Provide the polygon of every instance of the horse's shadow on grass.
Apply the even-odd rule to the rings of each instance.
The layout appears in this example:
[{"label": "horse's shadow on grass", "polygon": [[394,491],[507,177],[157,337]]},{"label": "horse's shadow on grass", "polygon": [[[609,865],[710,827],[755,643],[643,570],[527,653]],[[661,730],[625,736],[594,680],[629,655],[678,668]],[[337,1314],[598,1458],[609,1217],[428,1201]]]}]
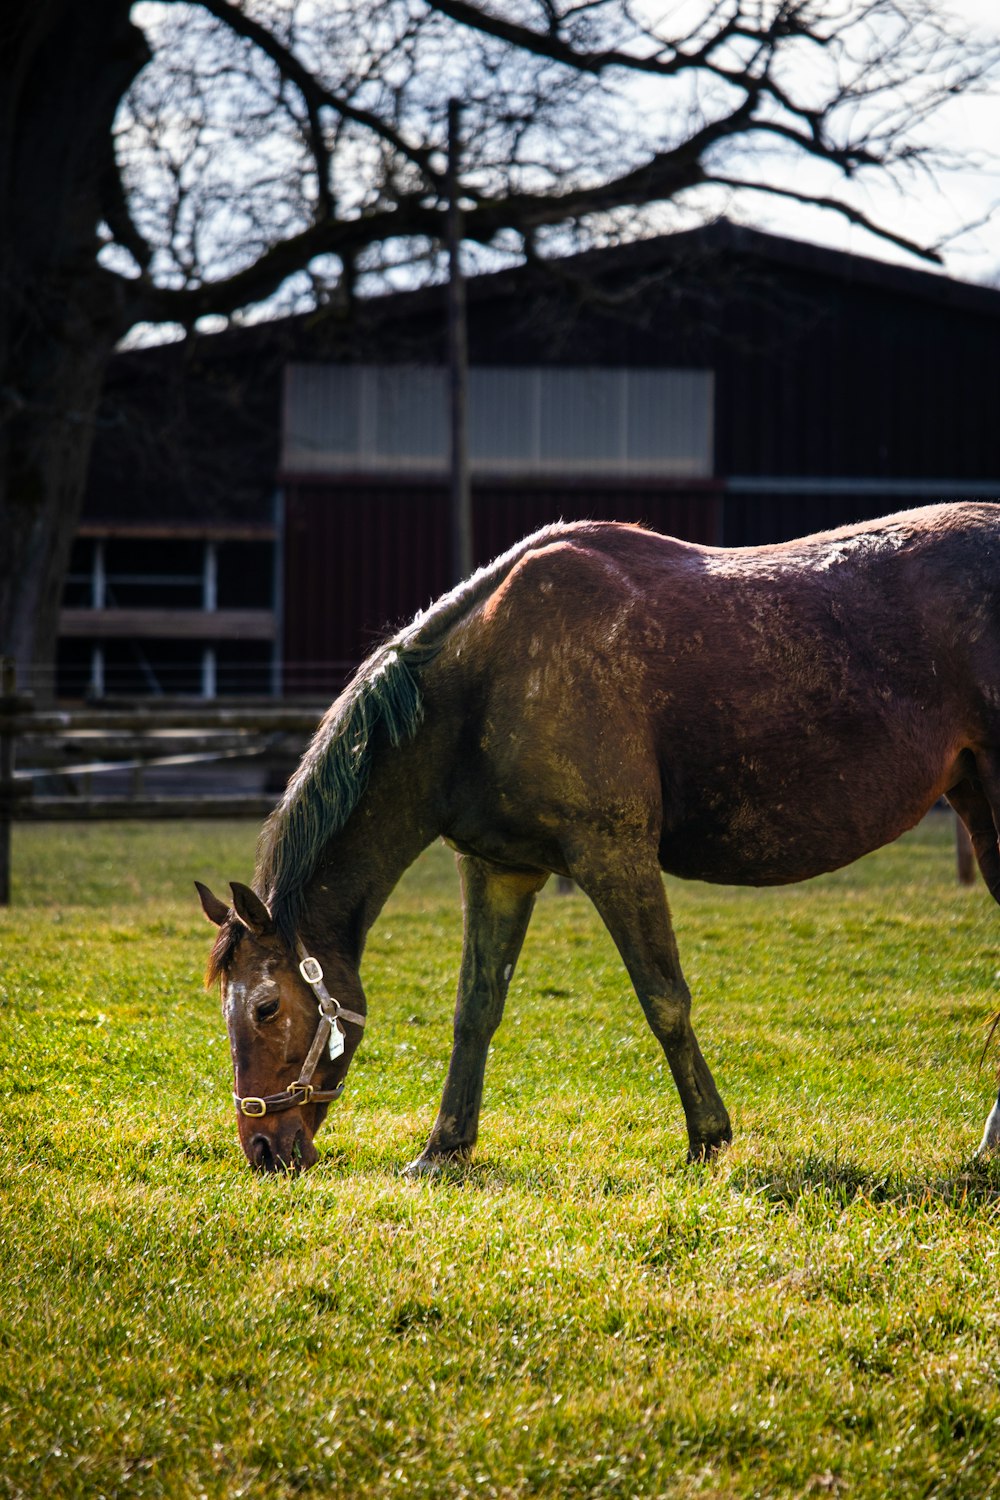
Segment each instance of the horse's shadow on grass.
[{"label": "horse's shadow on grass", "polygon": [[[990,1160],[961,1159],[950,1170],[909,1173],[863,1163],[837,1153],[808,1152],[728,1165],[726,1152],[708,1163],[669,1162],[666,1175],[722,1175],[728,1187],[736,1193],[754,1196],[778,1209],[794,1207],[804,1200],[819,1200],[834,1210],[865,1202],[875,1205],[946,1207],[967,1213],[1000,1208],[1000,1156]],[[568,1193],[572,1196],[614,1198],[646,1193],[664,1176],[664,1164],[637,1160],[624,1167],[619,1163],[604,1165],[567,1160],[501,1159],[488,1154],[443,1163],[431,1173],[407,1176],[397,1154],[355,1146],[351,1149],[333,1147],[321,1155],[327,1171],[407,1181],[412,1185],[488,1194],[513,1192],[541,1196]]]},{"label": "horse's shadow on grass", "polygon": [[[813,1152],[769,1162],[743,1163],[728,1171],[725,1155],[708,1164],[671,1163],[684,1176],[723,1172],[732,1191],[756,1197],[778,1209],[794,1207],[805,1199],[821,1201],[836,1211],[858,1203],[903,1207],[945,1207],[970,1213],[1000,1208],[1000,1159],[984,1162],[969,1159],[956,1162],[954,1170],[907,1173],[867,1165],[838,1155]],[[490,1194],[509,1192],[543,1195],[566,1191],[591,1197],[623,1197],[648,1191],[657,1176],[637,1163],[628,1171],[550,1163],[501,1161],[488,1157],[445,1163],[435,1173],[411,1178],[410,1182]]]},{"label": "horse's shadow on grass", "polygon": [[[557,1194],[606,1198],[623,1197],[649,1189],[655,1180],[651,1164],[637,1161],[629,1168],[580,1163],[570,1156],[563,1159],[540,1161],[537,1156],[507,1158],[478,1153],[470,1159],[445,1160],[429,1171],[410,1174],[405,1165],[407,1153],[390,1152],[374,1147],[366,1148],[355,1143],[350,1147],[329,1146],[320,1153],[320,1169],[330,1173],[393,1180],[417,1188],[439,1188],[491,1195],[513,1192],[542,1198]],[[677,1161],[677,1170],[697,1170]]]},{"label": "horse's shadow on grass", "polygon": [[1000,1162],[962,1161],[950,1172],[910,1173],[874,1168],[838,1156],[811,1152],[800,1157],[784,1159],[771,1165],[745,1164],[734,1170],[730,1182],[735,1191],[752,1194],[777,1207],[794,1207],[805,1199],[821,1199],[833,1207],[846,1208],[858,1202],[880,1205],[942,1207],[971,1212],[1000,1206]]}]

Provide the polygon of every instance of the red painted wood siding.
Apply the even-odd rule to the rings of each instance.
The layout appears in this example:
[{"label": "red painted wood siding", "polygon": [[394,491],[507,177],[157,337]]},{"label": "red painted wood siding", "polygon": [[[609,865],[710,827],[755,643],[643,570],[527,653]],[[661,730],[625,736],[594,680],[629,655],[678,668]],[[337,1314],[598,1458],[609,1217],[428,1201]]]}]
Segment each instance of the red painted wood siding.
[{"label": "red painted wood siding", "polygon": [[[404,622],[450,586],[448,498],[444,485],[362,479],[336,482],[288,479],[285,486],[283,641],[284,689],[287,693],[334,693],[388,629]],[[485,562],[537,528],[556,520],[607,519],[637,522],[692,541],[716,542],[720,536],[721,487],[712,480],[678,485],[476,484],[473,499],[474,552],[477,564]]]}]

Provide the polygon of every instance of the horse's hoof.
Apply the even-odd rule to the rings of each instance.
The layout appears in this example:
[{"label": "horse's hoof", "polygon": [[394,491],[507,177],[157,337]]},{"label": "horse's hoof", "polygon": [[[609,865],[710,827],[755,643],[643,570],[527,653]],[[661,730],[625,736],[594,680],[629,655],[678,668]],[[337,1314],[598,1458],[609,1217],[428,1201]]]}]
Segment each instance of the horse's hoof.
[{"label": "horse's hoof", "polygon": [[982,1139],[973,1159],[982,1160],[990,1156],[1000,1148],[1000,1095],[991,1112],[985,1125]]},{"label": "horse's hoof", "polygon": [[724,1131],[703,1141],[690,1141],[687,1157],[688,1163],[703,1163],[711,1161],[719,1157],[729,1146],[732,1140],[732,1130],[727,1127]]},{"label": "horse's hoof", "polygon": [[442,1171],[442,1161],[423,1157],[418,1157],[412,1161],[401,1171],[401,1175],[408,1180],[415,1181],[420,1178],[428,1178],[440,1175]]}]

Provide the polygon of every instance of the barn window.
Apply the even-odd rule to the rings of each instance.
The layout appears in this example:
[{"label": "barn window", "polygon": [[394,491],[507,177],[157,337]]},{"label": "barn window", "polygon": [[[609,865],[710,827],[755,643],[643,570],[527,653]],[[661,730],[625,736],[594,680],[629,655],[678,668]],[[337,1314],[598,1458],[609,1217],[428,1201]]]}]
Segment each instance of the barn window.
[{"label": "barn window", "polygon": [[[676,477],[710,476],[713,463],[713,375],[709,370],[475,367],[470,370],[468,399],[470,461],[474,472],[502,474],[594,474]],[[283,468],[294,474],[388,472],[443,474],[448,456],[447,372],[438,366],[298,365],[287,368],[284,411]]]}]

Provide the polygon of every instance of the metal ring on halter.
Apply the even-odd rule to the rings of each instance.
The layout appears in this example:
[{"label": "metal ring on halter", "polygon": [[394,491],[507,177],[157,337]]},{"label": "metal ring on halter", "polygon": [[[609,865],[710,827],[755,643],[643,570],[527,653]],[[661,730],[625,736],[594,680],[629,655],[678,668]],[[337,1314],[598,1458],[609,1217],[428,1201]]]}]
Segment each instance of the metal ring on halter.
[{"label": "metal ring on halter", "polygon": [[299,971],[304,981],[312,989],[322,1013],[332,1020],[343,1018],[363,1028],[366,1023],[366,1016],[359,1012],[346,1009],[335,997],[331,996],[324,983],[324,972],[320,963],[314,956],[308,954],[300,938],[295,945],[300,956]]}]

